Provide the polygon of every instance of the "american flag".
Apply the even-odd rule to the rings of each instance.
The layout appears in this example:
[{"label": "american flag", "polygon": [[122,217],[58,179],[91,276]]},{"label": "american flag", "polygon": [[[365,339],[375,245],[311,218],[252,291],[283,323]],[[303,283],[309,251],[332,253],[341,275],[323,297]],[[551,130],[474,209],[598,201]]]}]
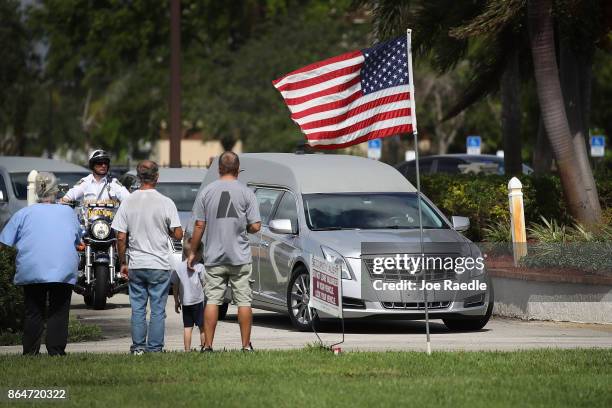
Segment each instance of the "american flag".
[{"label": "american flag", "polygon": [[279,90],[291,112],[291,118],[298,124],[305,135],[309,146],[324,149],[333,149],[345,147],[375,139],[413,131],[411,112],[412,102],[407,51],[409,47],[406,37],[402,37],[366,49],[347,53],[318,62],[292,72],[274,81],[273,85]]}]

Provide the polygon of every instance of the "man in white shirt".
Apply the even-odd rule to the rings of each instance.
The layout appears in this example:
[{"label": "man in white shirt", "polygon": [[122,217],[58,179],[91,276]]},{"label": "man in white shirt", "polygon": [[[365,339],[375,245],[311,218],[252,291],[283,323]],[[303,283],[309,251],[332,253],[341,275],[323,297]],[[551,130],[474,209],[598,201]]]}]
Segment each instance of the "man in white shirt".
[{"label": "man in white shirt", "polygon": [[[164,346],[165,310],[170,282],[169,237],[180,240],[183,234],[176,206],[171,199],[158,192],[155,188],[159,175],[157,163],[146,160],[137,165],[137,175],[141,183],[140,189],[131,194],[122,203],[113,220],[112,226],[117,232],[118,251],[122,274],[129,278],[129,293],[132,310],[131,322],[132,328],[132,340],[131,353],[138,355],[148,352],[161,352]],[[150,304],[150,320],[147,331],[146,311],[148,300]],[[126,253],[130,253],[128,266]]]},{"label": "man in white shirt", "polygon": [[129,196],[128,190],[115,178],[111,178],[108,173],[110,168],[110,156],[105,150],[96,150],[89,156],[89,167],[93,173],[83,178],[73,187],[68,191],[62,199],[63,202],[78,201],[86,202],[108,200],[121,202]]}]

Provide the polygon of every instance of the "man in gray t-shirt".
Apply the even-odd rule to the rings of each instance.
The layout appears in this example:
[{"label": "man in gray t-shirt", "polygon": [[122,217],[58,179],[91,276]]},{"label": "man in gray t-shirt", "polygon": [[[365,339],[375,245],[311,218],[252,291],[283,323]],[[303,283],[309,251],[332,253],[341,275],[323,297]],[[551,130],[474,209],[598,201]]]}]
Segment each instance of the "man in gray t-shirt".
[{"label": "man in gray t-shirt", "polygon": [[234,152],[224,152],[219,159],[219,171],[220,179],[210,184],[199,193],[194,204],[195,223],[191,243],[191,253],[188,259],[188,266],[192,268],[199,244],[203,237],[204,253],[204,261],[206,268],[205,290],[207,299],[205,314],[205,350],[211,350],[218,316],[218,306],[222,304],[225,291],[229,282],[231,282],[233,299],[238,307],[238,317],[241,333],[243,350],[251,350],[250,337],[252,318],[251,302],[252,298],[250,279],[252,262],[247,233],[257,233],[261,226],[258,203],[254,194],[250,189],[237,180],[239,169],[239,158]]},{"label": "man in gray t-shirt", "polygon": [[[146,159],[137,165],[137,175],[141,182],[141,188],[136,191],[123,201],[113,220],[112,228],[117,231],[117,242],[121,273],[129,277],[129,294],[132,311],[131,323],[132,327],[132,340],[131,353],[138,354],[162,351],[164,345],[165,309],[170,281],[169,237],[180,240],[183,234],[176,206],[170,199],[155,190],[159,174],[157,164]],[[146,313],[147,302],[150,302],[150,320],[147,331]],[[127,254],[129,254],[129,268],[127,262]]]},{"label": "man in gray t-shirt", "polygon": [[254,224],[260,221],[258,204],[254,193],[238,180],[219,179],[205,187],[195,201],[194,208],[195,219],[206,222],[203,239],[204,247],[204,263],[206,267],[221,265],[230,265],[237,266],[251,263],[252,259],[247,232],[247,225]]}]

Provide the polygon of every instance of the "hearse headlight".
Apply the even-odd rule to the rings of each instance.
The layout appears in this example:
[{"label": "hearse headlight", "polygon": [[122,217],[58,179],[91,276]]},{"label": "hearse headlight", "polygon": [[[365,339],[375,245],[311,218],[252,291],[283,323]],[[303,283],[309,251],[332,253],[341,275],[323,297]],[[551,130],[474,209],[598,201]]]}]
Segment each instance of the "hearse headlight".
[{"label": "hearse headlight", "polygon": [[472,256],[474,261],[474,266],[471,270],[471,277],[473,277],[482,276],[485,272],[485,267],[484,263],[485,259],[480,249],[479,249],[474,250],[473,248],[472,252]]},{"label": "hearse headlight", "polygon": [[351,275],[349,271],[348,265],[345,259],[338,252],[333,250],[330,248],[325,246],[321,246],[322,251],[325,259],[329,262],[340,265],[341,267],[341,275],[342,279],[351,280]]},{"label": "hearse headlight", "polygon": [[110,234],[110,230],[111,232],[110,226],[108,222],[104,220],[97,220],[92,223],[91,228],[91,232],[94,238],[100,240],[106,239]]}]

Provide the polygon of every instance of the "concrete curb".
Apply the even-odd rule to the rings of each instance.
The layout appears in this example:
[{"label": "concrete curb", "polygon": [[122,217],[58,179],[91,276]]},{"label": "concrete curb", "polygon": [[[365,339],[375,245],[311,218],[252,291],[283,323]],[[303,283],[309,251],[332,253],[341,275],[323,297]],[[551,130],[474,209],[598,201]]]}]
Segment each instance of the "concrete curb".
[{"label": "concrete curb", "polygon": [[612,285],[596,285],[584,283],[535,281],[516,278],[493,276],[492,281],[495,294],[494,315],[529,320],[565,321],[583,323],[612,324]]}]

